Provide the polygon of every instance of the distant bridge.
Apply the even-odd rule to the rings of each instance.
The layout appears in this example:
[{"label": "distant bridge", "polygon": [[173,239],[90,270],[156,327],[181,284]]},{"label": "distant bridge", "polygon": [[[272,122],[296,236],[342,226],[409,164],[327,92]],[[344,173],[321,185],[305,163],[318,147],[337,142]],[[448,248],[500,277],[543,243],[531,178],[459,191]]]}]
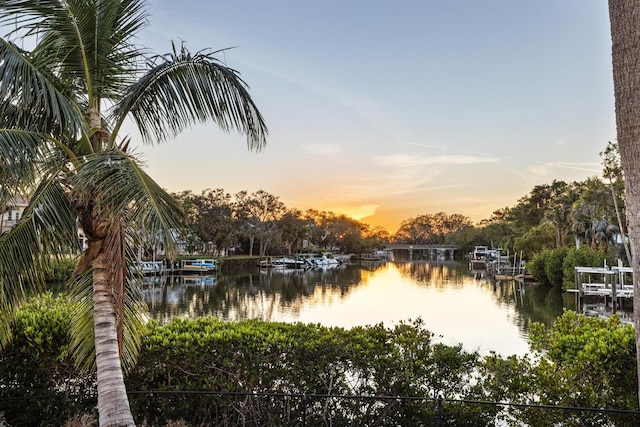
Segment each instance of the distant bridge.
[{"label": "distant bridge", "polygon": [[459,249],[459,245],[433,244],[390,244],[385,247],[385,250],[390,251],[408,251],[410,258],[413,258],[413,254],[417,253],[423,256],[426,256],[430,259],[437,259],[440,255],[451,260],[455,259],[455,251]]}]

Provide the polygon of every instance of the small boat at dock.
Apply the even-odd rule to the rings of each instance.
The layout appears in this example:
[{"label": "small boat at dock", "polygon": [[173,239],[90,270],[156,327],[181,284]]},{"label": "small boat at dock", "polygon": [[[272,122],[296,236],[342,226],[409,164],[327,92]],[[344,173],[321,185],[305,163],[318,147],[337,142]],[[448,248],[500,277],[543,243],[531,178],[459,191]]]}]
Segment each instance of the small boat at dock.
[{"label": "small boat at dock", "polygon": [[213,259],[197,259],[193,260],[181,260],[179,269],[181,273],[203,273],[215,271],[217,270],[217,261]]},{"label": "small boat at dock", "polygon": [[164,270],[162,261],[138,261],[138,267],[140,272],[144,275],[158,275],[162,274]]},{"label": "small boat at dock", "polygon": [[475,246],[472,252],[468,254],[469,260],[469,269],[472,270],[486,269],[489,262],[495,262],[496,260],[500,263],[504,262],[500,254],[501,249],[491,249],[487,246],[479,245]]},{"label": "small boat at dock", "polygon": [[272,257],[262,260],[258,262],[260,268],[268,268],[289,269],[304,268],[306,264],[304,260],[297,257]]}]

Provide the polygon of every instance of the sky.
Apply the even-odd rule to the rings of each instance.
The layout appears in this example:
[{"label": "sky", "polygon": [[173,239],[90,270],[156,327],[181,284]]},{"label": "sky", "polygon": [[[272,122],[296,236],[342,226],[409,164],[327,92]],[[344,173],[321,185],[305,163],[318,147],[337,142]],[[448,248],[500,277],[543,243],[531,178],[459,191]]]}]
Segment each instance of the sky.
[{"label": "sky", "polygon": [[606,0],[329,0],[318,1],[276,0],[211,1],[207,0],[150,0],[149,26],[140,33],[140,43],[158,54],[170,52],[172,39],[192,50],[232,48],[217,55],[222,62],[240,72],[269,129],[267,145],[260,153],[248,151],[244,135],[223,132],[213,124],[194,126],[166,144],[137,147],[151,176],[171,192],[222,188],[230,194],[263,190],[277,196],[289,208],[331,211],[395,232],[404,219],[440,212],[464,214],[475,222],[489,218],[494,210],[514,205],[535,186],[558,180],[580,181],[601,173],[600,153],[616,136],[611,66],[611,44]]}]

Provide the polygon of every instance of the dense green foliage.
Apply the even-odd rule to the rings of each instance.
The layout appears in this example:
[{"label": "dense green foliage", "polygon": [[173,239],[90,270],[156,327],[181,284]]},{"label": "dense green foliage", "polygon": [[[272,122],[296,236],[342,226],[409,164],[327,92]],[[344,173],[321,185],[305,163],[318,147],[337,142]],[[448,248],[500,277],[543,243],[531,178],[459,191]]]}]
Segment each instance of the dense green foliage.
[{"label": "dense green foliage", "polygon": [[555,246],[556,239],[556,231],[553,226],[553,225],[547,222],[543,222],[543,223],[530,229],[520,236],[515,238],[514,243],[514,248],[517,253],[522,253],[524,259],[531,259],[535,254],[539,253],[546,248],[550,248]]},{"label": "dense green foliage", "polygon": [[527,268],[531,273],[537,282],[551,285],[561,287],[565,289],[575,288],[575,266],[601,267],[605,265],[613,265],[613,257],[606,249],[594,249],[584,246],[578,249],[574,248],[562,247],[555,249],[548,249],[536,254],[531,261],[527,263]]},{"label": "dense green foliage", "polygon": [[[606,320],[577,314],[573,312],[565,312],[550,329],[540,324],[533,324],[530,330],[530,344],[533,356],[503,358],[495,355],[488,357],[482,367],[484,384],[497,400],[506,400],[523,404],[536,404],[591,408],[609,408],[637,410],[637,385],[635,360],[636,356],[634,330],[631,325],[622,325],[616,315]],[[640,421],[640,414],[606,414],[595,411],[562,410],[551,411],[513,406],[504,415],[510,425],[545,426],[553,425],[572,426],[637,426]]]},{"label": "dense green foliage", "polygon": [[[530,327],[531,355],[504,357],[493,354],[483,358],[460,347],[439,344],[419,320],[386,328],[382,325],[344,329],[316,325],[272,323],[260,321],[224,322],[204,317],[194,320],[177,319],[164,326],[149,323],[139,361],[126,378],[133,412],[139,424],[162,425],[181,419],[189,425],[300,425],[304,417],[307,426],[382,425],[435,425],[437,406],[434,396],[443,396],[444,425],[492,426],[497,416],[510,425],[546,426],[555,424],[582,426],[610,425],[623,426],[639,425],[639,414],[606,414],[598,411],[558,410],[509,406],[499,413],[496,406],[460,402],[455,399],[600,408],[637,409],[634,328],[621,324],[616,316],[606,321],[566,312],[551,328],[536,323]],[[0,352],[0,398],[19,398],[15,400],[0,400],[0,409],[9,425],[60,425],[74,416],[95,412],[95,377],[81,375],[68,356],[69,305],[64,298],[44,295],[16,312],[13,341]],[[383,398],[346,399],[348,395],[387,396]],[[419,400],[400,401],[392,396],[423,397]]]},{"label": "dense green foliage", "polygon": [[75,367],[68,350],[70,321],[70,306],[62,297],[55,298],[49,293],[34,299],[15,313],[12,326],[13,336],[11,342],[2,348],[0,355],[0,397],[17,399],[2,402],[0,410],[11,426],[40,425],[40,421],[47,425],[60,425],[75,414],[86,412],[95,406],[93,376],[81,376]]},{"label": "dense green foliage", "polygon": [[73,257],[52,259],[46,264],[44,271],[45,281],[49,283],[56,282],[65,282],[70,279],[78,263],[78,259]]},{"label": "dense green foliage", "polygon": [[528,271],[532,274],[533,278],[536,282],[544,284],[549,285],[550,283],[547,277],[545,267],[547,263],[547,258],[551,257],[552,251],[550,250],[544,250],[539,253],[535,254],[532,260],[528,262],[526,266]]},{"label": "dense green foliage", "polygon": [[575,288],[575,267],[580,266],[585,266],[602,267],[606,265],[615,265],[612,257],[606,250],[602,249],[594,250],[587,247],[582,247],[579,249],[572,248],[567,251],[566,256],[563,262],[563,278],[562,285],[564,289]]},{"label": "dense green foliage", "polygon": [[551,251],[551,255],[545,259],[545,271],[547,279],[549,283],[554,284],[562,283],[563,275],[563,268],[564,260],[566,256],[568,249],[567,247],[561,247]]},{"label": "dense green foliage", "polygon": [[[381,325],[347,330],[316,325],[271,323],[251,320],[234,323],[227,323],[208,318],[193,320],[178,319],[163,327],[152,325],[143,346],[138,365],[128,379],[129,388],[144,390],[184,390],[308,394],[325,395],[420,396],[473,397],[473,371],[478,362],[478,354],[432,342],[434,338],[419,321],[390,328]],[[168,414],[196,425],[237,425],[242,422],[251,425],[294,425],[306,416],[307,425],[351,425],[354,419],[358,425],[412,425],[418,420],[433,419],[434,410],[433,401],[409,402],[323,398],[308,399],[275,397],[215,396],[197,396],[134,397],[131,401],[133,412],[156,424],[164,423]],[[467,407],[465,412],[458,414],[458,420],[475,419],[480,415]]]}]

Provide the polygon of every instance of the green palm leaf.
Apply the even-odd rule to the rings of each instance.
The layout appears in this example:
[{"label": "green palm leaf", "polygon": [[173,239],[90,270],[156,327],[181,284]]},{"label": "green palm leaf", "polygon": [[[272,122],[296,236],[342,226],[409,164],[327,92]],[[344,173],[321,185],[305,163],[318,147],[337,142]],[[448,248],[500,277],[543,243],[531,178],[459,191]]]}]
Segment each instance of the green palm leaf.
[{"label": "green palm leaf", "polygon": [[113,111],[118,123],[114,129],[115,134],[127,114],[131,113],[146,143],[166,141],[194,123],[213,121],[225,132],[234,129],[246,134],[249,148],[259,150],[263,147],[266,141],[267,129],[262,116],[248,94],[247,87],[236,71],[223,65],[209,53],[199,52],[192,54],[183,47],[181,51],[155,58],[152,69],[135,84],[131,86]]},{"label": "green palm leaf", "polygon": [[8,129],[0,129],[0,159],[1,171],[3,179],[3,186],[12,183],[12,187],[30,178],[33,178],[37,170],[37,166],[36,161],[41,157],[42,153],[41,149],[44,144],[42,134],[22,130]]},{"label": "green palm leaf", "polygon": [[17,124],[27,125],[30,131],[47,132],[54,128],[59,130],[57,134],[75,135],[82,126],[82,115],[75,103],[71,102],[68,98],[48,77],[47,73],[34,66],[24,52],[8,41],[0,38],[0,101],[0,117],[2,117],[6,127],[13,127]]},{"label": "green palm leaf", "polygon": [[[80,251],[75,212],[68,199],[63,188],[54,180],[45,180],[43,184],[37,188],[19,223],[7,233],[0,237],[0,312],[10,312],[34,291],[43,287],[44,283],[43,273],[49,261],[57,257],[76,257]],[[0,342],[4,342],[9,336],[0,333]]]},{"label": "green palm leaf", "polygon": [[175,248],[175,242],[172,236],[174,231],[181,228],[184,224],[184,214],[179,204],[144,171],[135,157],[128,155],[117,149],[104,151],[88,158],[87,162],[78,173],[73,182],[80,205],[94,199],[95,194],[100,194],[99,203],[102,210],[110,213],[113,217],[126,218],[128,223],[135,224],[146,232],[160,237],[165,248],[170,256]]},{"label": "green palm leaf", "polygon": [[57,64],[57,74],[72,79],[82,79],[88,85],[82,89],[87,90],[90,100],[95,96],[103,100],[120,96],[123,88],[131,84],[136,75],[138,58],[143,52],[136,48],[133,42],[137,32],[147,24],[147,14],[144,0],[93,0],[88,2],[83,0],[44,0],[40,1],[24,0],[5,0],[0,3],[0,22],[9,27],[20,25],[13,33],[27,34],[39,40],[38,46],[34,51],[38,56],[38,64]]}]

